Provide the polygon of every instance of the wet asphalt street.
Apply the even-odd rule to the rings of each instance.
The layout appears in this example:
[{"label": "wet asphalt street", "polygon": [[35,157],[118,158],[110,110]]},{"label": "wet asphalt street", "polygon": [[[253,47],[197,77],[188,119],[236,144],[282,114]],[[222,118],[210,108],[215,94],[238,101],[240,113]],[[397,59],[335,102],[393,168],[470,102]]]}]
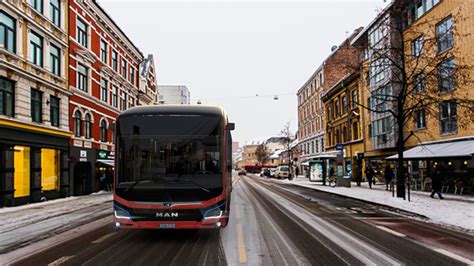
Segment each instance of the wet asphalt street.
[{"label": "wet asphalt street", "polygon": [[234,177],[234,184],[230,224],[222,230],[171,230],[167,231],[149,230],[114,231],[111,223],[61,244],[17,261],[16,265],[216,265],[421,265],[465,265],[474,261],[474,236],[456,232],[381,209],[376,206],[293,185],[254,176]]}]

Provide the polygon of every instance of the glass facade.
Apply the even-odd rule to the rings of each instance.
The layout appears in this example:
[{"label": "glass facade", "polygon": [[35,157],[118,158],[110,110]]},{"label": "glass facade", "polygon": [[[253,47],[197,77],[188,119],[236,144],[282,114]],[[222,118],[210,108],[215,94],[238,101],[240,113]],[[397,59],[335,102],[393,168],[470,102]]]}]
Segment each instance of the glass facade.
[{"label": "glass facade", "polygon": [[14,195],[15,198],[29,196],[30,194],[30,148],[23,146],[14,146]]},{"label": "glass facade", "polygon": [[41,186],[43,191],[52,190],[59,190],[60,164],[60,151],[58,150],[42,148],[41,151]]}]

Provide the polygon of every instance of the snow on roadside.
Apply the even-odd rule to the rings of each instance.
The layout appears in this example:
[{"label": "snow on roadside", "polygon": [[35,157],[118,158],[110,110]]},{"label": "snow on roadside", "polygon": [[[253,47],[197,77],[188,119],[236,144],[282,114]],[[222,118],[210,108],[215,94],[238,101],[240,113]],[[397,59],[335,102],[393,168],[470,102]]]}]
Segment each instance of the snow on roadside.
[{"label": "snow on roadside", "polygon": [[331,193],[385,205],[428,217],[432,222],[449,226],[459,227],[466,230],[470,233],[474,233],[474,198],[467,196],[457,196],[446,194],[444,200],[430,198],[428,192],[415,192],[411,193],[411,201],[403,200],[402,198],[392,197],[392,193],[385,190],[385,186],[375,186],[375,189],[370,190],[365,183],[362,187],[356,187],[353,183],[351,188],[343,187],[337,187],[333,188],[309,181],[305,178],[298,178],[291,181],[287,180],[279,180],[271,179],[279,182],[293,184]]}]

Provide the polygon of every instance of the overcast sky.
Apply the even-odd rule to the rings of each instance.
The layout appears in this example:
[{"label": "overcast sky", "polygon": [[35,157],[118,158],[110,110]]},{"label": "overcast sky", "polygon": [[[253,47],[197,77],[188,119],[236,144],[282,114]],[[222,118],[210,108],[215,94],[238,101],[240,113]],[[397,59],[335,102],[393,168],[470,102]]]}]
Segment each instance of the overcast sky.
[{"label": "overcast sky", "polygon": [[[101,4],[135,44],[145,55],[151,53],[155,56],[158,85],[178,84],[187,86],[191,93],[192,104],[199,100],[206,104],[222,105],[228,113],[230,120],[236,123],[236,129],[233,133],[233,138],[243,144],[253,139],[278,135],[286,122],[290,122],[293,134],[297,128],[297,106],[296,93],[329,54],[331,46],[340,44],[356,27],[365,26],[376,16],[376,12],[385,5],[383,0],[363,0],[294,1],[217,1],[213,2],[191,1],[186,2],[170,1],[125,1],[99,0]],[[274,95],[278,95],[279,100],[274,100]]]}]

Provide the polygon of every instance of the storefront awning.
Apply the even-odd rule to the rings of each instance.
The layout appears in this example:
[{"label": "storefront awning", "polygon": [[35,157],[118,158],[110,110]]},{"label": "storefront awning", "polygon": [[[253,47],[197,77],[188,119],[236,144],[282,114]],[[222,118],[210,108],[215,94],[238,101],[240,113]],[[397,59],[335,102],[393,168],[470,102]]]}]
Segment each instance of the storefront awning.
[{"label": "storefront awning", "polygon": [[[452,158],[461,158],[472,157],[474,154],[474,138],[465,138],[463,139],[458,139],[450,141],[442,141],[423,143],[411,149],[404,151],[403,157],[407,160],[423,159]],[[398,159],[398,155],[394,155],[386,158],[388,160],[394,160]]]},{"label": "storefront awning", "polygon": [[96,162],[105,164],[110,166],[114,166],[114,160],[108,160],[102,159],[98,159]]}]

